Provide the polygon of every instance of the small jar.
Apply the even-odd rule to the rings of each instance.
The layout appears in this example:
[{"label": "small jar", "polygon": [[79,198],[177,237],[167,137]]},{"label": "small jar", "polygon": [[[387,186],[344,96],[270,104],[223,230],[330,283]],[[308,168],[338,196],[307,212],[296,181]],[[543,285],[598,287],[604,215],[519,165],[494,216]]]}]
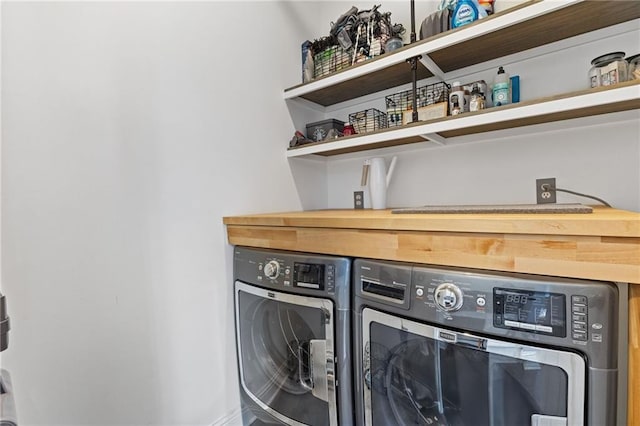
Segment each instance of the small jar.
[{"label": "small jar", "polygon": [[627,74],[628,80],[640,80],[640,54],[636,54],[627,58],[626,60],[628,64]]},{"label": "small jar", "polygon": [[592,67],[589,72],[590,87],[606,86],[616,84],[627,80],[627,63],[624,58],[626,52],[613,52],[594,58],[591,62]]},{"label": "small jar", "polygon": [[397,36],[395,36],[388,39],[385,44],[385,53],[389,53],[402,47],[403,47],[403,42],[401,38]]},{"label": "small jar", "polygon": [[470,111],[472,112],[479,111],[485,109],[485,100],[484,96],[481,92],[479,87],[477,83],[473,83],[473,88],[471,93],[470,104]]}]

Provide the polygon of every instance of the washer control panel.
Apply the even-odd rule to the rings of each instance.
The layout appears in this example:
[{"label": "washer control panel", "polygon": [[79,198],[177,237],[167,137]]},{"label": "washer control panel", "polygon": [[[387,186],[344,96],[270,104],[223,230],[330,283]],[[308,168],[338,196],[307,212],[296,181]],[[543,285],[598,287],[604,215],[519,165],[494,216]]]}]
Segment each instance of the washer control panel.
[{"label": "washer control panel", "polygon": [[611,283],[543,276],[503,273],[447,267],[356,259],[354,263],[356,307],[364,305],[413,320],[449,329],[524,342],[568,348],[589,354],[595,365],[613,366],[617,360],[618,322],[619,306],[624,310],[624,298],[616,285]]},{"label": "washer control panel", "polygon": [[457,310],[461,308],[463,303],[463,294],[461,289],[453,283],[442,283],[435,289],[434,296],[436,304],[443,310],[448,312]]},{"label": "washer control panel", "polygon": [[561,338],[576,346],[607,341],[607,333],[616,326],[610,306],[616,303],[616,287],[607,283],[583,282],[558,278],[488,274],[418,266],[414,265],[412,270],[411,295],[411,304],[425,320],[467,330],[506,335],[535,340]]}]

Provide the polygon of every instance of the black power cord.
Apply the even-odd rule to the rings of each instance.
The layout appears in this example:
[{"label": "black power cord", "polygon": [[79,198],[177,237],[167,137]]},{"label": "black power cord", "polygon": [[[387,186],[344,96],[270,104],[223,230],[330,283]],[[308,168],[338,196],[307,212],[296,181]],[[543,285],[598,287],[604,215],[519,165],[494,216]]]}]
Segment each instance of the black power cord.
[{"label": "black power cord", "polygon": [[608,207],[612,207],[610,204],[600,198],[593,196],[573,191],[555,187],[548,184],[544,184],[540,187],[545,191],[551,191],[562,192],[583,197],[592,199],[597,201]]}]

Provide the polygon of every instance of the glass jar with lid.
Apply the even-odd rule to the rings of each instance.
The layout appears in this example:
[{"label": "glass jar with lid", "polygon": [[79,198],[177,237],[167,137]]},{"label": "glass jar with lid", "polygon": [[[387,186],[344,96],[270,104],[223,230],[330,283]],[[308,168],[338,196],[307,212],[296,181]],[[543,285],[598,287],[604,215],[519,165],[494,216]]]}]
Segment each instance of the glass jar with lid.
[{"label": "glass jar with lid", "polygon": [[626,59],[628,66],[627,74],[628,76],[628,80],[640,80],[640,54],[635,54],[637,55],[630,56]]},{"label": "glass jar with lid", "polygon": [[590,87],[606,86],[616,84],[627,80],[627,62],[624,58],[626,52],[613,52],[594,58],[591,62],[592,67],[589,72]]}]

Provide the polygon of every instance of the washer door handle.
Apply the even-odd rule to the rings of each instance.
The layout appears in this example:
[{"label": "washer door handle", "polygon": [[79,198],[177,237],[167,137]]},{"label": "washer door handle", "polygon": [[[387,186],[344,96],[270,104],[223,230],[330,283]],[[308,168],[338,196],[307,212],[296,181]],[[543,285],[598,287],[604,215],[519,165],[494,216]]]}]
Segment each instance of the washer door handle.
[{"label": "washer door handle", "polygon": [[298,347],[299,379],[300,385],[307,390],[311,391],[312,395],[324,401],[328,402],[328,374],[327,361],[332,359],[332,354],[327,354],[327,340],[313,339],[307,344],[302,344]]}]

